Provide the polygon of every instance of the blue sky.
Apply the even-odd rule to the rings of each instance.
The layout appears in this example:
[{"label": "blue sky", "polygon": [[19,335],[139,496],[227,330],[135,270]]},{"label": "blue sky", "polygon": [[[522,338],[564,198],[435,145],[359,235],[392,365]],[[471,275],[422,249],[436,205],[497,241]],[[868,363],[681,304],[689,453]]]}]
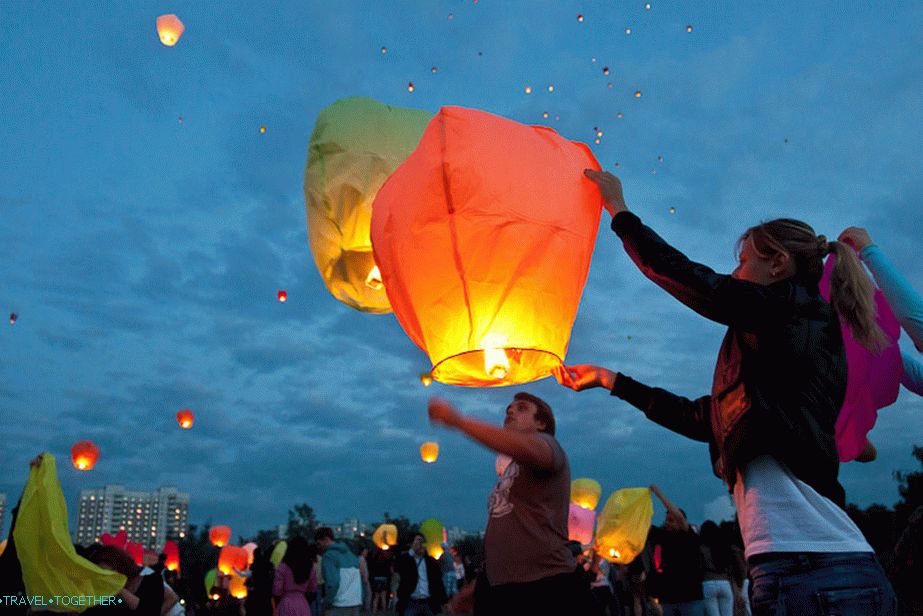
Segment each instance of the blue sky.
[{"label": "blue sky", "polygon": [[[595,477],[609,490],[656,482],[698,522],[727,506],[722,484],[711,475],[706,448],[649,423],[634,409],[600,391],[574,394],[547,380],[525,386],[487,390],[420,386],[416,376],[430,365],[390,315],[362,315],[327,294],[307,249],[302,186],[308,139],[319,110],[340,98],[357,95],[436,112],[441,105],[462,105],[553,128],[570,139],[588,142],[602,165],[622,177],[629,206],[676,247],[721,271],[733,269],[733,242],[748,225],[782,215],[802,218],[830,237],[851,224],[865,225],[918,289],[923,289],[919,260],[923,86],[923,6],[910,2],[669,3],[464,0],[417,2],[225,2],[49,3],[0,1],[5,31],[0,50],[0,310],[19,314],[17,324],[0,327],[0,488],[14,504],[23,484],[29,458],[45,449],[57,455],[63,487],[72,504],[80,488],[116,483],[146,489],[169,483],[191,493],[191,520],[229,524],[242,535],[283,522],[290,505],[308,501],[322,519],[378,519],[384,511],[470,528],[483,527],[487,493],[495,480],[492,455],[458,435],[429,427],[424,404],[431,393],[448,397],[468,413],[496,421],[512,393],[526,388],[551,402],[574,475]],[[707,392],[722,330],[679,305],[638,274],[604,222],[571,340],[568,361],[599,363],[690,397]],[[923,401],[904,392],[872,431],[880,460],[840,470],[850,500],[861,505],[898,499],[892,470],[911,467],[910,447],[923,441]],[[101,446],[97,469],[80,474],[67,463],[71,443],[88,437]],[[187,29],[175,48],[160,45],[153,22],[163,13],[179,14]],[[417,446],[435,437],[443,448],[436,465],[422,465]],[[193,430],[178,430],[174,412],[187,406],[197,413]],[[279,288],[289,291],[287,304],[274,300]]]}]

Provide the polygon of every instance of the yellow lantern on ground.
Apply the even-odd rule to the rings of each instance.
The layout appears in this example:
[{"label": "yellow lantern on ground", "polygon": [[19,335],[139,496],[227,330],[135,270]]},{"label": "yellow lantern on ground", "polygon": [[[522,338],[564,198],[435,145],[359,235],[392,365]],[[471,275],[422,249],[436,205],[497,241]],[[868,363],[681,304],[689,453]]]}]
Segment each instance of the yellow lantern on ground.
[{"label": "yellow lantern on ground", "polygon": [[439,452],[439,445],[435,442],[424,442],[420,448],[420,454],[423,461],[427,463],[433,463],[437,460]]},{"label": "yellow lantern on ground", "polygon": [[378,548],[383,550],[387,550],[392,546],[396,545],[398,536],[398,530],[396,526],[392,524],[382,524],[373,532],[373,541]]},{"label": "yellow lantern on ground", "polygon": [[168,46],[174,46],[178,41],[184,31],[185,26],[175,14],[166,14],[158,17],[156,21],[156,25],[159,37],[163,45]]},{"label": "yellow lantern on ground", "polygon": [[425,111],[389,106],[364,96],[341,99],[320,112],[310,139],[304,183],[309,245],[319,272],[328,290],[340,301],[358,310],[373,313],[388,313],[391,309],[378,268],[373,257],[370,235],[371,205],[381,185],[414,149],[432,115]]},{"label": "yellow lantern on ground", "polygon": [[653,507],[649,488],[626,488],[615,492],[610,496],[597,520],[596,547],[599,554],[611,562],[628,564],[643,550],[653,515]]},{"label": "yellow lantern on ground", "polygon": [[601,495],[601,486],[597,481],[587,478],[581,478],[571,481],[571,503],[575,504],[585,509],[594,510],[597,505]]},{"label": "yellow lantern on ground", "polygon": [[417,148],[379,190],[373,206],[371,235],[375,256],[392,309],[407,335],[430,356],[433,378],[443,383],[470,386],[501,386],[541,379],[562,364],[591,260],[601,214],[600,190],[583,174],[585,168],[601,168],[586,145],[570,142],[547,127],[523,125],[488,113],[457,107],[444,107],[429,124]]}]

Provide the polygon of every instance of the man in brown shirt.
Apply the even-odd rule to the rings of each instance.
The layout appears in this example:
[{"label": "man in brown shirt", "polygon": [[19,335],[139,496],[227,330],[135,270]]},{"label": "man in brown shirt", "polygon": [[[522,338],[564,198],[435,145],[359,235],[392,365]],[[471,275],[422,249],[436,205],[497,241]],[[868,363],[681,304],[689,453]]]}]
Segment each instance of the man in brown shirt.
[{"label": "man in brown shirt", "polygon": [[538,397],[521,391],[507,407],[503,428],[462,415],[447,401],[435,397],[428,403],[431,422],[459,430],[488,448],[512,458],[489,497],[485,549],[486,575],[477,580],[477,591],[472,584],[453,599],[453,610],[463,609],[476,596],[475,612],[478,616],[520,613],[534,615],[582,614],[588,608],[589,588],[584,588],[575,572],[576,563],[567,545],[568,533],[567,525],[570,490],[570,472],[567,457],[555,438],[555,421],[550,406]]}]

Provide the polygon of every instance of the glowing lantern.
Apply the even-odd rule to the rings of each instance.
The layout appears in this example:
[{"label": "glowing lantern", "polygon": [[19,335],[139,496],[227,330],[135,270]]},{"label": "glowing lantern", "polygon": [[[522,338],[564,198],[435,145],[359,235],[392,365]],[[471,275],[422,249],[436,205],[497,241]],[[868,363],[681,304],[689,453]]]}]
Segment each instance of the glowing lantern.
[{"label": "glowing lantern", "polygon": [[425,372],[420,374],[420,380],[422,384],[426,387],[431,386],[433,381],[432,374],[429,372]]},{"label": "glowing lantern", "polygon": [[266,132],[266,128],[263,124],[259,127],[259,131],[261,134],[265,134]]},{"label": "glowing lantern", "polygon": [[640,90],[636,90],[638,91],[635,91],[634,96],[635,98],[639,98],[643,95],[642,94]]},{"label": "glowing lantern", "polygon": [[284,290],[279,290],[277,293],[277,297],[278,301],[283,303],[287,301],[287,292]]},{"label": "glowing lantern", "polygon": [[390,546],[396,545],[398,536],[398,530],[396,526],[392,524],[381,524],[375,531],[373,534],[373,541],[377,547],[383,550],[388,550]]},{"label": "glowing lantern", "polygon": [[414,84],[411,82],[409,82],[407,88],[409,90],[407,91],[412,93],[414,90]]},{"label": "glowing lantern", "polygon": [[158,17],[156,21],[156,25],[159,37],[163,45],[168,46],[174,46],[184,32],[185,26],[175,14],[166,14]]},{"label": "glowing lantern", "polygon": [[583,22],[584,18],[582,14],[578,14],[577,17],[578,22]]},{"label": "glowing lantern", "polygon": [[596,513],[591,509],[584,508],[572,502],[569,506],[568,524],[569,540],[577,541],[583,545],[590,545],[593,541],[593,536]]},{"label": "glowing lantern", "polygon": [[279,540],[274,547],[270,557],[270,560],[274,566],[278,566],[284,557],[287,550],[287,542],[283,540]]},{"label": "glowing lantern", "polygon": [[212,544],[218,547],[222,547],[226,545],[230,539],[231,535],[231,530],[229,526],[220,525],[209,528],[209,538]]},{"label": "glowing lantern", "polygon": [[179,550],[177,545],[173,540],[169,540],[164,543],[163,552],[166,556],[165,567],[171,571],[178,571],[180,566]]},{"label": "glowing lantern", "polygon": [[532,93],[532,89],[531,86],[526,86],[524,90],[526,94],[530,94]]},{"label": "glowing lantern", "polygon": [[631,28],[626,28],[625,31],[626,35],[630,35],[632,31],[631,32]]},{"label": "glowing lantern", "polygon": [[72,447],[71,452],[73,466],[79,470],[91,470],[95,465],[99,457],[100,450],[92,441],[86,440],[75,443]]},{"label": "glowing lantern", "polygon": [[691,25],[687,25],[686,27],[686,31],[689,33],[691,33],[693,31],[693,27]]},{"label": "glowing lantern", "polygon": [[212,589],[216,584],[217,580],[217,569],[213,568],[206,573],[204,578],[204,582],[206,593],[210,593]]},{"label": "glowing lantern", "polygon": [[258,545],[252,542],[248,542],[242,546],[247,553],[247,567],[253,564],[254,558],[254,552]]},{"label": "glowing lantern", "polygon": [[9,322],[11,325],[16,323],[15,322],[17,321],[18,317],[17,313],[13,312],[14,313],[11,313],[9,318]]},{"label": "glowing lantern", "polygon": [[426,541],[426,548],[429,555],[438,560],[443,555],[444,551],[441,545],[443,536],[444,525],[433,517],[422,522],[420,526],[420,532],[424,537]]},{"label": "glowing lantern", "polygon": [[238,575],[233,575],[230,577],[229,588],[229,594],[238,599],[243,599],[247,597],[247,589],[245,585],[246,578]]},{"label": "glowing lantern", "polygon": [[354,97],[337,101],[320,112],[310,139],[304,186],[309,243],[316,265],[327,288],[338,300],[358,310],[374,313],[386,313],[392,311],[375,266],[369,232],[372,203],[381,185],[415,148],[431,116],[428,112],[386,105],[369,98]]},{"label": "glowing lantern", "polygon": [[431,357],[433,378],[443,383],[473,386],[499,386],[526,382],[545,377],[562,362],[591,259],[601,213],[599,189],[582,174],[585,168],[600,169],[586,145],[569,142],[548,127],[524,125],[484,112],[456,107],[444,107],[428,126],[417,149],[380,189],[373,207],[372,236],[374,251],[392,308],[407,335]]},{"label": "glowing lantern", "polygon": [[121,530],[114,536],[104,532],[100,537],[100,544],[105,545],[112,546],[124,549],[127,544],[128,540],[127,534],[125,530]]},{"label": "glowing lantern", "polygon": [[183,409],[178,411],[176,415],[179,426],[184,429],[189,429],[193,426],[194,420],[194,416],[193,412],[189,409]]},{"label": "glowing lantern", "polygon": [[144,548],[143,544],[129,541],[125,546],[125,550],[133,559],[137,565],[144,565]]},{"label": "glowing lantern", "polygon": [[581,478],[571,481],[571,503],[575,504],[584,509],[591,510],[595,510],[601,495],[601,486],[597,481],[587,478]]},{"label": "glowing lantern", "polygon": [[226,545],[220,551],[218,563],[218,568],[221,573],[228,575],[232,573],[234,569],[241,571],[247,569],[248,556],[247,551],[238,546]]},{"label": "glowing lantern", "polygon": [[[879,353],[871,352],[855,340],[849,327],[841,320],[840,324],[847,362],[847,383],[845,396],[835,426],[835,437],[840,461],[845,462],[853,460],[861,454],[866,445],[867,435],[876,423],[878,410],[894,403],[898,396],[903,370],[903,363],[897,342],[900,335],[900,324],[881,291],[876,288],[874,295],[876,307],[876,322],[884,333],[890,344]],[[819,289],[822,296],[829,301],[830,289],[830,278],[837,258],[832,254],[826,261],[824,273],[819,283]]]},{"label": "glowing lantern", "polygon": [[626,488],[613,493],[607,501],[597,520],[596,541],[597,551],[610,562],[628,564],[643,550],[653,514],[653,507],[649,488]]},{"label": "glowing lantern", "polygon": [[437,460],[439,452],[439,445],[435,442],[424,442],[420,448],[420,454],[423,461],[427,463],[433,463]]}]

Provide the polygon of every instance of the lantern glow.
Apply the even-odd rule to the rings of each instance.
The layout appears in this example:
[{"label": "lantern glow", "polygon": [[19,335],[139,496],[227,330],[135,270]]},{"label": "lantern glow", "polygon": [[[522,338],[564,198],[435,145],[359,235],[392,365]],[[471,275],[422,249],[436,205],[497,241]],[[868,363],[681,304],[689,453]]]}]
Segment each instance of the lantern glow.
[{"label": "lantern glow", "polygon": [[163,552],[166,556],[165,567],[171,571],[178,571],[180,566],[179,550],[177,545],[173,540],[169,540],[164,543]]},{"label": "lantern glow", "polygon": [[444,552],[441,543],[443,539],[444,526],[439,520],[431,518],[421,522],[419,532],[424,536],[426,543],[426,549],[430,556],[438,560]]},{"label": "lantern glow", "polygon": [[594,528],[596,517],[596,513],[590,509],[581,507],[576,504],[571,503],[569,507],[568,522],[568,531],[570,540],[577,541],[582,545],[590,545],[593,541]]},{"label": "lantern glow", "polygon": [[193,426],[194,420],[194,416],[193,412],[189,409],[183,409],[178,411],[176,415],[179,426],[184,429],[189,429]]},{"label": "lantern glow", "polygon": [[424,442],[420,448],[420,454],[423,461],[427,463],[433,463],[437,460],[439,452],[439,445],[435,442]]},{"label": "lantern glow", "polygon": [[571,503],[588,510],[595,510],[601,495],[601,486],[597,481],[587,478],[580,478],[571,481]]},{"label": "lantern glow", "polygon": [[98,460],[100,451],[98,447],[91,441],[87,440],[76,442],[72,447],[71,454],[73,466],[79,470],[90,470],[94,467]]},{"label": "lantern glow", "polygon": [[410,338],[431,357],[433,378],[443,383],[470,386],[500,386],[528,382],[548,376],[562,362],[591,259],[601,214],[601,199],[597,187],[582,174],[585,168],[600,169],[586,145],[569,142],[547,127],[525,125],[480,111],[445,106],[428,126],[417,148],[381,188],[373,205],[371,234],[374,252],[394,314]]},{"label": "lantern glow", "polygon": [[373,534],[373,541],[377,547],[383,550],[387,550],[390,546],[394,546],[397,542],[398,532],[396,525],[390,524],[382,524],[377,528]]},{"label": "lantern glow", "polygon": [[287,301],[287,292],[284,290],[279,290],[277,293],[277,298],[279,302],[283,302],[283,303]]},{"label": "lantern glow", "polygon": [[221,525],[209,528],[209,538],[212,544],[218,547],[226,546],[231,537],[231,530],[229,526]]},{"label": "lantern glow", "polygon": [[156,21],[156,25],[159,37],[163,45],[168,46],[173,46],[177,43],[184,31],[185,26],[175,14],[166,14],[158,17]]},{"label": "lantern glow", "polygon": [[321,111],[311,134],[304,180],[309,245],[317,268],[328,290],[336,299],[358,310],[373,313],[389,313],[391,309],[380,275],[375,276],[370,235],[371,206],[381,185],[415,148],[431,116],[429,112],[386,105],[370,98],[352,97],[335,102]]},{"label": "lantern glow", "polygon": [[432,385],[433,381],[432,374],[429,372],[425,372],[420,374],[420,380],[424,387],[428,387]]},{"label": "lantern glow", "polygon": [[611,494],[597,519],[596,544],[599,553],[611,562],[628,564],[643,550],[653,514],[653,507],[649,488],[625,488]]},{"label": "lantern glow", "polygon": [[238,599],[243,599],[247,597],[247,589],[245,583],[246,579],[244,577],[237,575],[233,575],[230,577],[229,590],[229,594]]},{"label": "lantern glow", "polygon": [[242,571],[247,568],[248,558],[247,551],[238,546],[228,545],[223,546],[219,555],[218,568],[221,573],[228,575],[232,574],[234,570]]}]

